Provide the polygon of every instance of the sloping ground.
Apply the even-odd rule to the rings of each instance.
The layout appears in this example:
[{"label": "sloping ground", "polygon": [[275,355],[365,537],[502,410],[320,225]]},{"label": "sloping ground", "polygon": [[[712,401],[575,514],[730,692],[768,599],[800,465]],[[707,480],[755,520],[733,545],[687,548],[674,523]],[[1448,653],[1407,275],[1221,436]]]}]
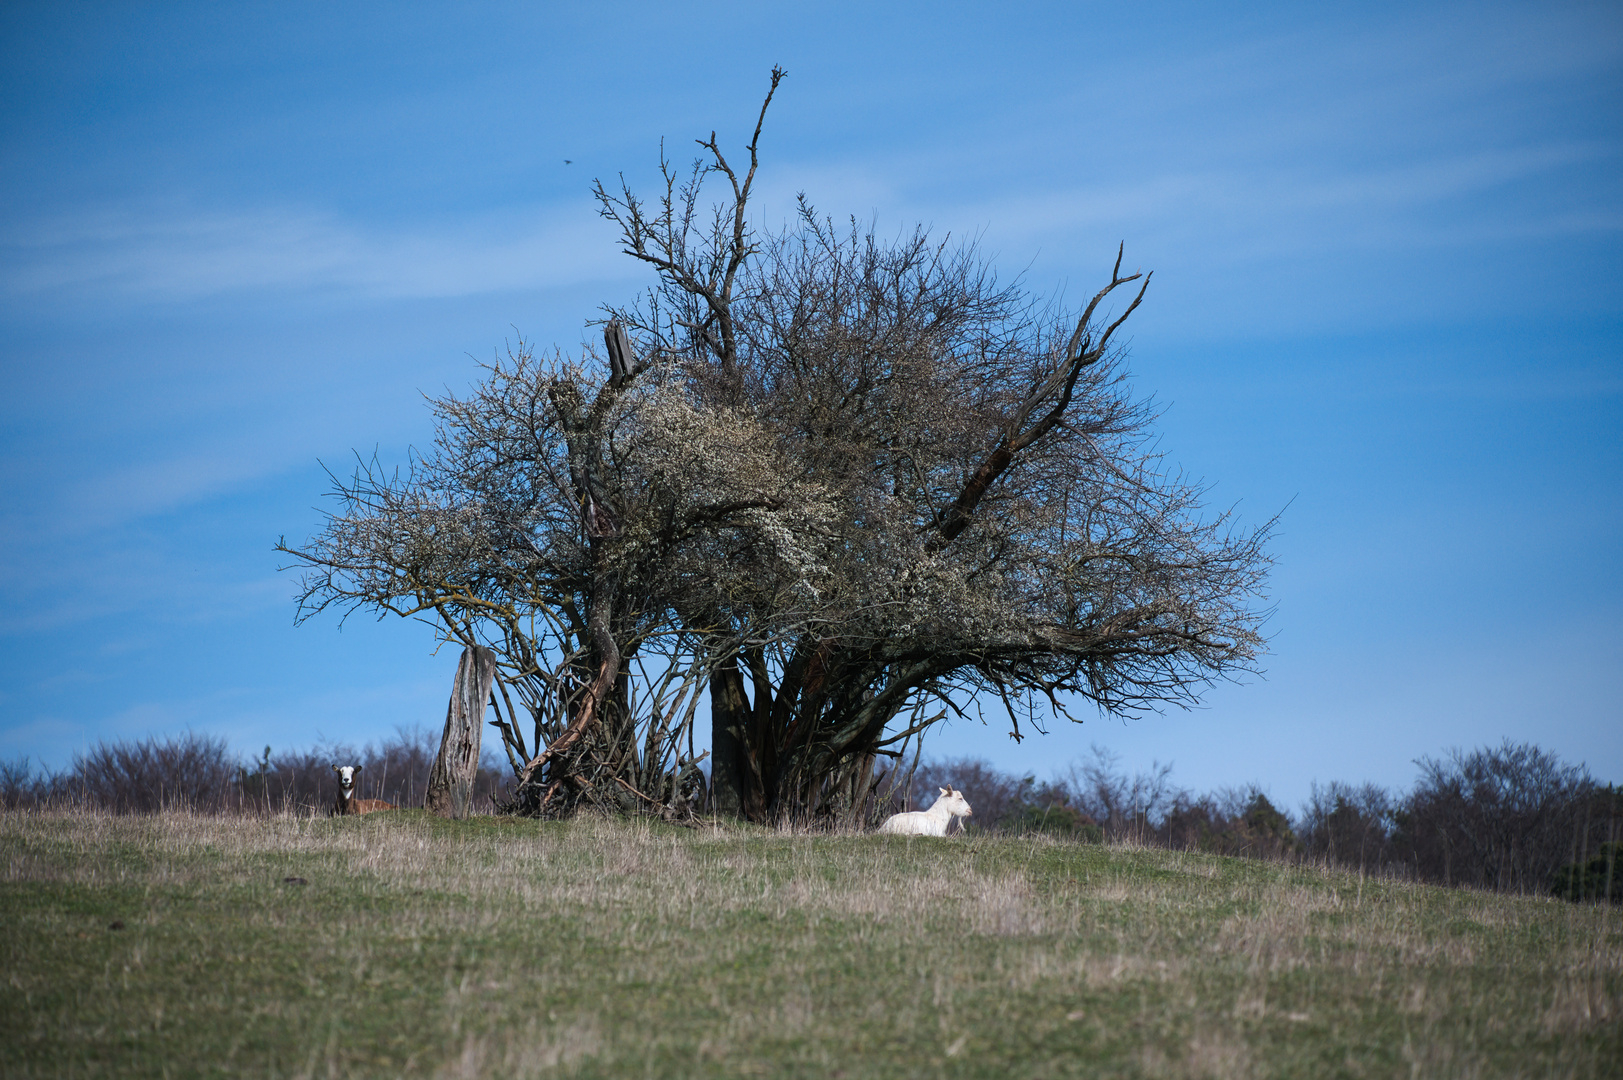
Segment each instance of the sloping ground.
[{"label": "sloping ground", "polygon": [[682,830],[619,822],[544,823],[488,818],[452,823],[406,812],[337,820],[0,814],[0,958],[0,1073],[6,1076],[1028,1076],[1618,1076],[1623,1064],[1623,910],[1399,884],[1271,863],[1027,838],[948,839],[785,835],[741,828]]}]

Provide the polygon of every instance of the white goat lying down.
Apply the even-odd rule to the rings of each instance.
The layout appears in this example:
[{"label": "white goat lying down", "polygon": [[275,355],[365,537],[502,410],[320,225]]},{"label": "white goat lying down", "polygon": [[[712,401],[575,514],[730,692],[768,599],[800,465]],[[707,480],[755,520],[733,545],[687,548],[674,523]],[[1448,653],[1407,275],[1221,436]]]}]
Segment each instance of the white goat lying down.
[{"label": "white goat lying down", "polygon": [[949,788],[941,788],[939,797],[928,810],[899,813],[888,818],[880,827],[879,832],[902,835],[945,836],[952,817],[972,817],[972,811],[962,792]]},{"label": "white goat lying down", "polygon": [[340,766],[335,763],[331,766],[339,778],[340,790],[330,816],[360,815],[380,811],[398,809],[396,805],[382,800],[372,799],[358,799],[354,797],[355,774],[361,771],[361,766]]}]

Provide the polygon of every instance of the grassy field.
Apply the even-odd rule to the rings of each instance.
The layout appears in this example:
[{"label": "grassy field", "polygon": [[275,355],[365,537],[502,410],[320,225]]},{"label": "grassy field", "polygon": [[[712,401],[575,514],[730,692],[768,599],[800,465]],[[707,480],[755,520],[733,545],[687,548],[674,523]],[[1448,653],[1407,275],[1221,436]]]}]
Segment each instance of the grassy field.
[{"label": "grassy field", "polygon": [[5,873],[0,886],[0,1069],[5,1077],[178,1076],[986,1076],[1469,1076],[1623,1076],[1623,911],[1414,886],[1262,862],[1029,838],[950,839],[790,835],[734,827],[687,830],[624,822],[543,823],[494,818],[447,822],[407,812],[341,820],[0,814]]}]

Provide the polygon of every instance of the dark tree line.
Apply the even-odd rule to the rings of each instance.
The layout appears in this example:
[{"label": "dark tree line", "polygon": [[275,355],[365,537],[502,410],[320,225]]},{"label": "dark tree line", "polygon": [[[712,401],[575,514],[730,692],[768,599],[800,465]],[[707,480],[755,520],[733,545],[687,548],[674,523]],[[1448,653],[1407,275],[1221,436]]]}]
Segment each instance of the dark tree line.
[{"label": "dark tree line", "polygon": [[[323,814],[332,806],[338,790],[332,764],[359,765],[358,797],[384,799],[403,807],[422,807],[435,751],[435,738],[431,733],[400,731],[394,738],[359,749],[341,743],[302,751],[273,752],[270,747],[246,764],[229,752],[223,739],[192,733],[172,738],[98,743],[61,771],[33,770],[26,761],[0,762],[0,804],[9,809],[37,807],[90,808],[116,813],[152,813],[172,808],[204,813]],[[497,802],[511,796],[511,776],[491,757],[479,768],[473,791],[475,807],[493,813]]]},{"label": "dark tree line", "polygon": [[[1112,713],[1196,700],[1208,683],[1250,670],[1258,651],[1268,527],[1245,529],[1201,506],[1202,492],[1153,453],[1150,408],[1130,392],[1118,332],[1145,298],[1149,274],[1122,272],[1123,256],[1079,311],[1043,302],[995,274],[973,248],[915,230],[889,240],[855,223],[838,228],[802,201],[798,219],[774,233],[750,225],[763,123],[783,73],[776,70],[744,155],[732,160],[712,133],[690,170],[661,161],[662,187],[646,200],[626,185],[595,190],[627,253],[654,273],[641,302],[606,308],[601,351],[543,357],[521,341],[466,395],[436,399],[437,442],[398,473],[374,463],[335,483],[338,507],[315,538],[281,548],[304,570],[300,617],[331,609],[424,617],[446,639],[495,654],[494,718],[517,783],[511,809],[550,817],[589,805],[681,817],[704,805],[755,820],[857,821],[873,805],[876,779],[930,726],[975,697],[1003,708],[1016,738],[1075,701]],[[709,792],[693,745],[702,697],[710,724]]]},{"label": "dark tree line", "polygon": [[1301,850],[1290,815],[1274,807],[1264,792],[1254,785],[1196,794],[1173,783],[1170,766],[1157,765],[1149,771],[1129,775],[1118,768],[1116,757],[1096,747],[1090,759],[1074,764],[1062,774],[1046,781],[1003,773],[977,759],[934,761],[920,768],[903,788],[903,798],[928,804],[936,787],[951,784],[963,791],[974,809],[974,829],[998,832],[1043,832],[1091,842],[1127,843],[1254,857],[1288,857]]},{"label": "dark tree line", "polygon": [[[1048,780],[1010,775],[979,759],[935,760],[879,776],[869,806],[874,816],[929,806],[940,786],[960,789],[974,808],[971,832],[1040,832],[1085,842],[1129,843],[1241,856],[1310,861],[1424,882],[1583,899],[1623,900],[1623,788],[1597,783],[1582,766],[1571,766],[1533,745],[1509,743],[1420,761],[1421,775],[1409,792],[1338,782],[1317,786],[1297,816],[1281,810],[1255,784],[1199,794],[1175,785],[1168,765],[1129,775],[1104,751]],[[97,744],[61,772],[32,771],[25,762],[0,762],[0,808],[93,808],[116,813],[150,813],[175,807],[205,813],[325,814],[337,792],[331,764],[361,764],[360,796],[420,808],[436,752],[433,733],[401,731],[394,738],[359,750],[341,745],[263,755],[246,763],[229,754],[222,739],[198,735]],[[473,785],[475,810],[493,812],[513,798],[512,773],[487,756]]]},{"label": "dark tree line", "polygon": [[1276,807],[1255,785],[1197,794],[1172,783],[1170,766],[1128,776],[1103,752],[1049,781],[1014,777],[975,759],[933,762],[920,768],[898,794],[897,804],[928,805],[937,787],[951,785],[963,791],[976,811],[971,828],[993,831],[1043,831],[1069,836],[1247,856],[1304,859],[1424,882],[1533,894],[1553,892],[1572,899],[1623,898],[1623,877],[1615,869],[1623,834],[1623,788],[1597,783],[1582,766],[1569,765],[1534,745],[1506,743],[1419,760],[1420,776],[1408,792],[1394,792],[1378,785],[1337,782],[1314,786],[1309,802],[1294,816]]},{"label": "dark tree line", "polygon": [[1502,745],[1419,760],[1421,775],[1412,791],[1394,794],[1374,785],[1331,784],[1315,792],[1304,812],[1302,828],[1309,852],[1342,864],[1400,873],[1425,881],[1515,892],[1545,892],[1562,866],[1585,862],[1623,834],[1623,790],[1596,782],[1583,767],[1568,764],[1530,744],[1507,742]]}]

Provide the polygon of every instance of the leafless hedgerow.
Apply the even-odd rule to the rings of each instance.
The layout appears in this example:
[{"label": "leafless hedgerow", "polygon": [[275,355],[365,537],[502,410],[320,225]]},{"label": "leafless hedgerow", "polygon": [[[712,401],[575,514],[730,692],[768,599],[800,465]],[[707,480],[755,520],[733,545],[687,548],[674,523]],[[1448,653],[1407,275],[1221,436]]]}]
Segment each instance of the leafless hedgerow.
[{"label": "leafless hedgerow", "polygon": [[[435,750],[435,736],[425,731],[400,730],[393,738],[359,749],[341,744],[275,753],[267,746],[261,756],[244,763],[228,752],[224,739],[191,733],[176,737],[103,742],[76,757],[69,769],[34,773],[27,760],[0,763],[0,808],[17,809],[80,807],[119,814],[156,812],[178,809],[202,814],[325,814],[338,793],[333,763],[361,765],[358,784],[362,797],[385,799],[405,808],[422,806],[424,785]],[[481,765],[475,784],[475,805],[489,813],[512,796],[508,771],[489,757]]]},{"label": "leafless hedgerow", "polygon": [[949,787],[962,791],[973,810],[973,820],[959,823],[980,831],[998,831],[1014,824],[1029,806],[1045,801],[1042,797],[1051,785],[1038,783],[1034,776],[1018,777],[999,770],[983,759],[965,758],[929,760],[920,766],[902,792],[905,797],[894,808],[886,807],[889,812],[925,809],[931,805],[941,788]]},{"label": "leafless hedgerow", "polygon": [[1338,780],[1324,785],[1312,784],[1310,797],[1302,812],[1301,833],[1307,855],[1334,865],[1355,867],[1365,872],[1393,872],[1396,860],[1393,839],[1401,811],[1401,802],[1382,786],[1370,782],[1355,786]]},{"label": "leafless hedgerow", "polygon": [[1508,743],[1421,761],[1422,773],[1411,791],[1394,793],[1377,784],[1318,783],[1296,818],[1276,807],[1256,784],[1198,794],[1172,783],[1169,765],[1128,776],[1103,747],[1055,779],[1018,778],[977,759],[925,761],[910,774],[884,812],[927,806],[940,786],[961,788],[975,810],[970,831],[1043,831],[1101,839],[1170,848],[1328,864],[1401,879],[1591,900],[1623,895],[1623,880],[1615,855],[1623,840],[1623,791],[1596,783],[1582,766],[1571,766],[1533,745]]},{"label": "leafless hedgerow", "polygon": [[[311,749],[274,752],[268,746],[261,757],[239,768],[237,780],[244,812],[310,814],[325,814],[332,807],[339,788],[332,764],[362,766],[356,778],[357,798],[382,799],[402,807],[423,807],[426,782],[437,750],[437,736],[431,730],[400,728],[394,736],[358,749],[348,744],[323,744]],[[511,797],[511,775],[507,767],[487,752],[474,782],[472,807],[489,814]]]},{"label": "leafless hedgerow", "polygon": [[1420,879],[1514,892],[1545,893],[1558,866],[1582,856],[1584,847],[1599,848],[1599,831],[1607,824],[1596,805],[1597,785],[1582,766],[1572,766],[1531,744],[1516,744],[1507,739],[1502,745],[1465,752],[1456,749],[1443,759],[1421,758],[1421,778],[1397,818],[1393,838],[1396,857],[1413,865]]},{"label": "leafless hedgerow", "polygon": [[1315,787],[1298,826],[1305,857],[1348,867],[1427,882],[1535,894],[1551,892],[1577,900],[1610,895],[1604,876],[1597,889],[1583,879],[1589,862],[1623,834],[1623,794],[1613,785],[1599,785],[1582,765],[1570,765],[1533,744],[1506,741],[1495,747],[1451,751],[1444,759],[1420,758],[1421,775],[1411,791],[1395,793],[1372,783],[1358,786],[1337,782]]},{"label": "leafless hedgerow", "polygon": [[[1115,269],[1080,312],[1063,312],[998,279],[975,250],[916,231],[889,242],[857,224],[838,230],[803,203],[799,221],[776,234],[755,232],[747,216],[769,92],[744,160],[734,166],[712,134],[690,172],[662,162],[664,188],[652,202],[598,185],[602,213],[620,226],[624,249],[658,276],[643,303],[608,310],[603,353],[540,359],[521,342],[468,397],[436,399],[437,444],[398,475],[371,463],[335,485],[340,507],[313,540],[283,549],[305,568],[300,617],[330,608],[426,617],[446,639],[491,647],[499,661],[496,722],[519,784],[513,808],[550,815],[586,803],[681,816],[703,797],[692,737],[698,698],[709,690],[714,808],[754,819],[851,820],[872,810],[880,758],[899,759],[912,739],[977,693],[1003,705],[1017,738],[1073,693],[1112,713],[1195,700],[1209,682],[1249,670],[1257,654],[1269,524],[1245,531],[1201,508],[1202,489],[1166,468],[1151,446],[1151,411],[1128,392],[1118,331],[1144,298],[1149,276]],[[706,206],[708,181],[720,181],[720,203]]]},{"label": "leafless hedgerow", "polygon": [[1613,787],[1598,785],[1584,767],[1570,765],[1536,746],[1506,741],[1499,746],[1452,752],[1442,759],[1420,759],[1421,775],[1411,792],[1394,794],[1372,783],[1356,787],[1338,782],[1315,788],[1299,825],[1306,855],[1334,863],[1423,881],[1523,893],[1547,893],[1564,867],[1581,866],[1618,834],[1623,806]]},{"label": "leafless hedgerow", "polygon": [[101,743],[76,757],[69,772],[54,779],[55,801],[95,807],[117,813],[149,813],[175,808],[214,814],[234,807],[237,764],[221,738],[191,733],[171,738]]},{"label": "leafless hedgerow", "polygon": [[1170,766],[1156,764],[1147,772],[1129,775],[1119,769],[1117,756],[1096,745],[1090,758],[1075,764],[1064,774],[1045,781],[1007,774],[979,759],[935,760],[918,767],[907,794],[916,806],[928,805],[939,787],[952,786],[962,790],[974,809],[970,832],[1044,832],[1092,842],[1108,841],[1254,857],[1290,858],[1300,851],[1289,815],[1277,809],[1255,784],[1198,795],[1172,783]]},{"label": "leafless hedgerow", "polygon": [[35,774],[27,756],[0,762],[0,809],[9,810],[38,808],[47,805],[55,788],[53,774],[48,770]]}]

